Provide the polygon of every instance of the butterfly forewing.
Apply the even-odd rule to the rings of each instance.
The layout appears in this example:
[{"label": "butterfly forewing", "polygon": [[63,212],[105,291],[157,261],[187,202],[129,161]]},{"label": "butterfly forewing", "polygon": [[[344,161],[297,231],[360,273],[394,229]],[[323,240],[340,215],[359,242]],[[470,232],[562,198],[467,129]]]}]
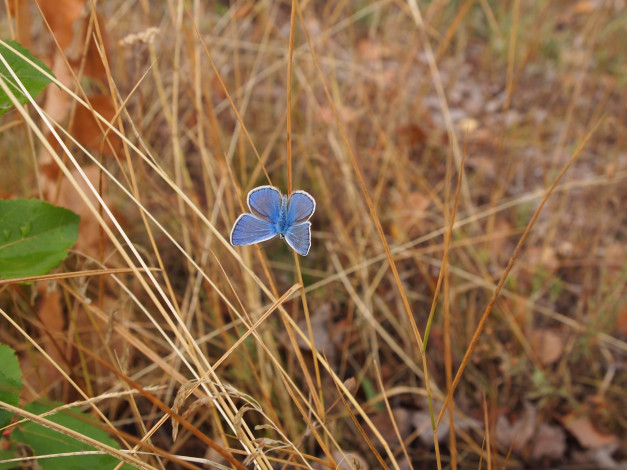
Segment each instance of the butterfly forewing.
[{"label": "butterfly forewing", "polygon": [[289,199],[287,213],[287,223],[289,226],[303,223],[311,217],[315,210],[316,205],[313,197],[304,191],[296,191],[291,194]]},{"label": "butterfly forewing", "polygon": [[296,252],[303,256],[307,255],[311,246],[311,223],[309,222],[303,223],[291,226],[285,233],[285,240]]},{"label": "butterfly forewing", "polygon": [[236,220],[231,233],[231,245],[248,245],[272,239],[278,234],[274,225],[267,221],[259,218],[250,214],[243,214]]},{"label": "butterfly forewing", "polygon": [[261,186],[250,191],[248,195],[248,205],[252,213],[265,220],[273,224],[278,222],[281,209],[281,203],[282,197],[279,190],[271,186]]}]

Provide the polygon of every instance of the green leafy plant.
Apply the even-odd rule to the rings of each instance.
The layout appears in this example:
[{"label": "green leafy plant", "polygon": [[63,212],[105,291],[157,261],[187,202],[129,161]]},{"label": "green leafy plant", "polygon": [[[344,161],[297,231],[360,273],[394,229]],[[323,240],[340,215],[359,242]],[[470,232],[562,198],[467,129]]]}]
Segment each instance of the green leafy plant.
[{"label": "green leafy plant", "polygon": [[[14,74],[24,86],[29,94],[33,97],[37,96],[51,81],[45,74],[31,64],[34,63],[51,75],[53,75],[49,68],[16,41],[5,41],[4,44],[0,44],[0,77],[9,87],[20,103],[24,104],[28,102],[28,98],[24,93],[15,79]],[[13,105],[13,103],[7,94],[0,87],[0,116],[8,111]],[[14,51],[18,52],[29,60],[24,59]]]},{"label": "green leafy plant", "polygon": [[[21,377],[21,373],[18,360],[14,351],[6,345],[0,344],[0,362],[3,366],[0,370],[0,401],[16,406],[18,405],[20,391],[22,387]],[[0,429],[5,427],[11,422],[12,414],[6,410],[0,408]]]},{"label": "green leafy plant", "polygon": [[6,279],[41,275],[47,273],[65,259],[68,250],[77,240],[80,217],[72,211],[37,200],[1,200],[0,205],[0,278]]},{"label": "green leafy plant", "polygon": [[[68,248],[76,242],[78,231],[79,216],[68,210],[37,200],[2,200],[0,204],[0,278],[6,279],[46,274],[66,257]],[[15,41],[0,42],[0,78],[21,104],[28,103],[28,97],[18,82],[22,84],[27,93],[32,97],[37,96],[52,80],[37,67],[52,75],[47,66],[37,59],[25,48]],[[0,87],[0,116],[14,106],[8,94]]]},{"label": "green leafy plant", "polygon": [[[119,463],[118,459],[105,453],[93,453],[96,449],[90,445],[34,421],[27,421],[17,425],[5,434],[9,441],[9,446],[3,445],[0,451],[0,468],[13,468],[17,465],[12,462],[2,462],[19,456],[17,449],[22,446],[27,446],[35,457],[41,457],[38,461],[39,467],[48,470],[60,470],[94,468],[102,469],[113,468]],[[118,450],[120,446],[104,431],[100,429],[94,419],[74,407],[55,412],[55,408],[62,407],[62,403],[45,403],[31,402],[22,407],[25,411],[38,415],[46,414],[45,419]],[[22,388],[21,372],[16,354],[10,347],[0,344],[0,361],[2,365],[0,372],[0,420],[0,430],[9,426],[14,415],[1,405],[4,403],[18,407],[20,393]],[[69,454],[84,454],[59,456],[56,454]],[[123,468],[133,468],[127,465]]]},{"label": "green leafy plant", "polygon": [[[95,185],[104,219],[83,215],[81,252],[72,255],[72,273],[55,285],[21,286],[0,281],[0,338],[23,357],[23,388],[65,403],[78,392],[93,400],[92,412],[124,425],[143,462],[83,438],[91,447],[142,468],[182,467],[185,463],[212,468],[477,468],[530,468],[575,465],[620,467],[624,453],[600,452],[576,434],[569,419],[612,435],[598,442],[626,449],[627,393],[621,370],[625,360],[625,222],[621,202],[627,198],[624,109],[627,69],[622,38],[626,12],[615,2],[512,2],[457,0],[446,2],[292,2],[196,2],[177,9],[147,8],[140,2],[73,2],[77,8],[29,9],[37,50],[52,50],[60,100],[43,106],[57,135],[42,130],[41,121],[9,112],[0,118],[0,191],[24,198],[36,197],[33,180],[65,200],[91,196],[85,176]],[[248,190],[261,185],[308,192],[317,200],[309,255],[295,258],[285,245],[275,241],[248,247],[230,246],[230,233],[239,213],[246,212]],[[82,440],[78,433],[27,413],[22,399],[5,433],[4,448],[22,468],[48,461],[16,440],[28,420]],[[167,406],[174,407],[181,432],[175,435]],[[157,397],[126,393],[130,382]],[[2,78],[0,84],[10,96],[16,88]],[[119,149],[105,139],[119,139]]]}]

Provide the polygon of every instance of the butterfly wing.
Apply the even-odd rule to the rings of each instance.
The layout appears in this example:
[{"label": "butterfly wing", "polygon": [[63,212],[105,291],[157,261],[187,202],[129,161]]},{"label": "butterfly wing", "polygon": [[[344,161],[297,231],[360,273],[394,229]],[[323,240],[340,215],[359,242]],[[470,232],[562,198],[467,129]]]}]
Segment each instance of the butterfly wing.
[{"label": "butterfly wing", "polygon": [[277,221],[278,222],[281,209],[281,203],[282,197],[280,191],[276,188],[272,186],[260,186],[250,191],[247,200],[251,212],[259,218],[276,225]]},{"label": "butterfly wing", "polygon": [[287,211],[287,225],[290,226],[303,223],[309,219],[315,211],[316,205],[314,198],[311,195],[304,191],[296,191],[291,194],[289,199]]},{"label": "butterfly wing", "polygon": [[311,222],[305,222],[289,227],[284,236],[287,243],[298,253],[303,256],[307,255],[311,246]]},{"label": "butterfly wing", "polygon": [[248,245],[272,239],[278,234],[275,225],[265,220],[263,220],[250,214],[241,214],[235,222],[230,237],[231,245]]}]

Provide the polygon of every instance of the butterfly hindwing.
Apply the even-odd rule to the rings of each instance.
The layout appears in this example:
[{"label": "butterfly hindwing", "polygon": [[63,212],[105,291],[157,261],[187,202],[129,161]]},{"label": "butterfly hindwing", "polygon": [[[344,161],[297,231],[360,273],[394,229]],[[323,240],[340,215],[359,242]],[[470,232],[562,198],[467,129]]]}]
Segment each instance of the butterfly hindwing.
[{"label": "butterfly hindwing", "polygon": [[272,186],[260,186],[250,191],[248,195],[248,205],[252,213],[258,217],[274,224],[278,222],[281,209],[281,205],[282,197],[280,191],[276,188]]},{"label": "butterfly hindwing", "polygon": [[268,240],[274,238],[278,233],[274,224],[250,214],[243,214],[239,216],[234,225],[231,233],[230,240],[232,245],[248,245]]},{"label": "butterfly hindwing", "polygon": [[285,240],[296,252],[303,256],[307,255],[311,246],[311,222],[305,222],[291,226],[285,233]]}]

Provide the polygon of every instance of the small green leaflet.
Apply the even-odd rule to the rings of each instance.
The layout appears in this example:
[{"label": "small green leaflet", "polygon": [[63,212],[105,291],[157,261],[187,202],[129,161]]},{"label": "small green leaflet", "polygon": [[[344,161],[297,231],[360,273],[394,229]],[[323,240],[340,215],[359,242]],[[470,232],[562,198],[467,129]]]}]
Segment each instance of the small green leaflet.
[{"label": "small green leaflet", "polygon": [[[3,344],[0,344],[0,364],[3,364],[0,368],[0,401],[4,402],[17,407],[19,403],[19,398],[22,387],[21,372],[19,362],[15,353],[11,348]],[[8,425],[13,417],[13,413],[1,408],[0,409],[0,429]]]},{"label": "small green leaflet", "polygon": [[80,217],[70,210],[52,205],[43,201],[19,199],[20,200],[0,200],[0,279],[8,279],[35,276],[46,274],[64,260],[67,255],[67,250],[73,246],[77,239]]},{"label": "small green leaflet", "polygon": [[[27,91],[32,97],[36,97],[51,81],[49,78],[32,65],[3,44],[0,44],[0,55],[23,84]],[[12,75],[4,62],[0,59],[0,80],[7,84],[20,103],[24,104],[28,102],[28,98],[24,94]],[[37,59],[25,48],[15,41],[4,41],[4,43],[16,50],[47,72],[52,75],[51,71],[44,63]],[[8,111],[13,105],[13,103],[3,89],[0,87],[0,116]]]}]

